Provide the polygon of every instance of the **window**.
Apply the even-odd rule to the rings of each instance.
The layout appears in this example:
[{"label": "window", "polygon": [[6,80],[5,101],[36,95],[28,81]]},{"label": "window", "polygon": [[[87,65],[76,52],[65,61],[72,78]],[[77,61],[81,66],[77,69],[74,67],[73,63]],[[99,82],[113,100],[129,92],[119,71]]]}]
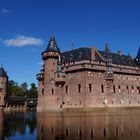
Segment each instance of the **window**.
[{"label": "window", "polygon": [[115,94],[115,85],[113,85],[113,91]]},{"label": "window", "polygon": [[129,87],[127,85],[126,88],[129,95]]},{"label": "window", "polygon": [[54,94],[54,89],[52,89],[52,94]]},{"label": "window", "polygon": [[104,87],[105,86],[101,85],[101,92],[104,93]]},{"label": "window", "polygon": [[78,93],[81,93],[81,84],[78,84]]},{"label": "window", "polygon": [[121,92],[121,88],[119,84],[118,86],[119,94]]},{"label": "window", "polygon": [[44,89],[42,89],[42,95],[44,95]]},{"label": "window", "polygon": [[65,90],[66,95],[68,92],[68,85],[66,85]]},{"label": "window", "polygon": [[132,86],[132,93],[134,93],[134,86]]},{"label": "window", "polygon": [[137,91],[140,95],[140,88],[138,86],[137,89]]},{"label": "window", "polygon": [[92,92],[92,84],[89,84],[89,92]]}]

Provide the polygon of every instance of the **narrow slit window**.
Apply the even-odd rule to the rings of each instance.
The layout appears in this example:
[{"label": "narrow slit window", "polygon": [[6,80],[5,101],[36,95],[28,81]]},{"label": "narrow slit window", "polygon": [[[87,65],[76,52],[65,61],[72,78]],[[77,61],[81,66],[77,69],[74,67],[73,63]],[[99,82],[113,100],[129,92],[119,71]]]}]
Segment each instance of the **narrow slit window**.
[{"label": "narrow slit window", "polygon": [[78,84],[78,93],[81,93],[81,84]]},{"label": "narrow slit window", "polygon": [[54,89],[52,89],[52,94],[54,94]]},{"label": "narrow slit window", "polygon": [[113,92],[116,93],[115,89],[115,85],[113,85]]},{"label": "narrow slit window", "polygon": [[105,86],[101,85],[101,92],[104,93],[104,87]]},{"label": "narrow slit window", "polygon": [[129,87],[127,85],[126,88],[129,95]]},{"label": "narrow slit window", "polygon": [[89,84],[89,91],[91,94],[92,90],[92,86],[93,85]]},{"label": "narrow slit window", "polygon": [[121,92],[121,88],[119,84],[118,86],[118,88],[119,94]]},{"label": "narrow slit window", "polygon": [[120,85],[118,85],[118,89],[120,89]]},{"label": "narrow slit window", "polygon": [[137,86],[137,90],[140,95],[140,88],[138,87]]},{"label": "narrow slit window", "polygon": [[66,94],[68,94],[68,86],[67,84],[65,88],[66,92],[65,90]]},{"label": "narrow slit window", "polygon": [[44,89],[42,89],[42,95],[44,95]]}]

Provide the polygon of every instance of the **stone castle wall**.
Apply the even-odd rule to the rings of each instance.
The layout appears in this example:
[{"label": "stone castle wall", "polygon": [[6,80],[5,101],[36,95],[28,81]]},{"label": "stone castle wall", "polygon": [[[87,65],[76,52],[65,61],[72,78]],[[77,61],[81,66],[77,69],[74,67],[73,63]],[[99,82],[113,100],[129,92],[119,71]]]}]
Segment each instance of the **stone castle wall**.
[{"label": "stone castle wall", "polygon": [[[39,74],[37,76],[39,83],[38,87],[39,91],[38,104],[38,111],[53,110],[60,110],[68,108],[87,108],[113,106],[111,107],[132,106],[140,106],[140,68],[132,58],[130,55],[123,55],[119,52],[118,54],[110,52],[107,43],[105,51],[98,51],[95,47],[87,48],[82,48],[76,49],[72,51],[61,53],[58,47],[53,35],[50,40],[46,50],[42,54],[42,58],[44,61],[43,71]],[[138,61],[140,56],[138,52],[137,59]]]},{"label": "stone castle wall", "polygon": [[85,70],[87,71],[75,72],[71,73],[69,72],[66,76],[66,81],[63,87],[59,86],[52,87],[54,91],[53,93],[44,93],[44,95],[40,95],[39,98],[39,106],[37,106],[41,108],[44,110],[53,110],[64,108],[83,108],[113,106],[139,106],[140,104],[140,76],[124,74],[114,74],[114,76],[113,80],[106,81],[105,77],[105,73],[104,72]]}]

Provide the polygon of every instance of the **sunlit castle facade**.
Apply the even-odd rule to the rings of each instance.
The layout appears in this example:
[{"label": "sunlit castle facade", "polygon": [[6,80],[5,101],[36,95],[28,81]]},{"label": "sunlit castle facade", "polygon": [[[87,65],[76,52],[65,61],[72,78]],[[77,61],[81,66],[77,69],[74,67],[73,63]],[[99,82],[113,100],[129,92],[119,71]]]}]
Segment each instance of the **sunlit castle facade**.
[{"label": "sunlit castle facade", "polygon": [[52,36],[49,41],[48,45],[46,49],[42,54],[42,59],[44,60],[44,64],[38,75],[37,73],[38,87],[38,111],[43,111],[68,109],[79,108],[84,109],[98,107],[121,107],[140,106],[140,47],[135,59],[132,58],[130,54],[126,55],[122,54],[121,49],[116,53],[111,52],[107,43],[105,46],[105,50],[103,51],[98,50],[94,47],[84,47],[65,52],[61,52],[57,45],[56,39]]},{"label": "sunlit castle facade", "polygon": [[3,68],[4,67],[0,67],[0,110],[3,110],[5,106],[6,100],[7,90],[8,78],[7,74]]}]

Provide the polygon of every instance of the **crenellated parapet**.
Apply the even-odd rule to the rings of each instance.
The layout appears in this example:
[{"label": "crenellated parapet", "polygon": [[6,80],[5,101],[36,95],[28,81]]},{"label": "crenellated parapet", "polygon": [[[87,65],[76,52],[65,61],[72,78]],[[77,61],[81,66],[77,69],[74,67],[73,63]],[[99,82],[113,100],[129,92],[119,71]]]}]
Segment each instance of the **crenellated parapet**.
[{"label": "crenellated parapet", "polygon": [[60,53],[58,52],[46,52],[46,51],[42,53],[42,59],[45,60],[51,58],[56,58],[57,59],[59,57]]}]

